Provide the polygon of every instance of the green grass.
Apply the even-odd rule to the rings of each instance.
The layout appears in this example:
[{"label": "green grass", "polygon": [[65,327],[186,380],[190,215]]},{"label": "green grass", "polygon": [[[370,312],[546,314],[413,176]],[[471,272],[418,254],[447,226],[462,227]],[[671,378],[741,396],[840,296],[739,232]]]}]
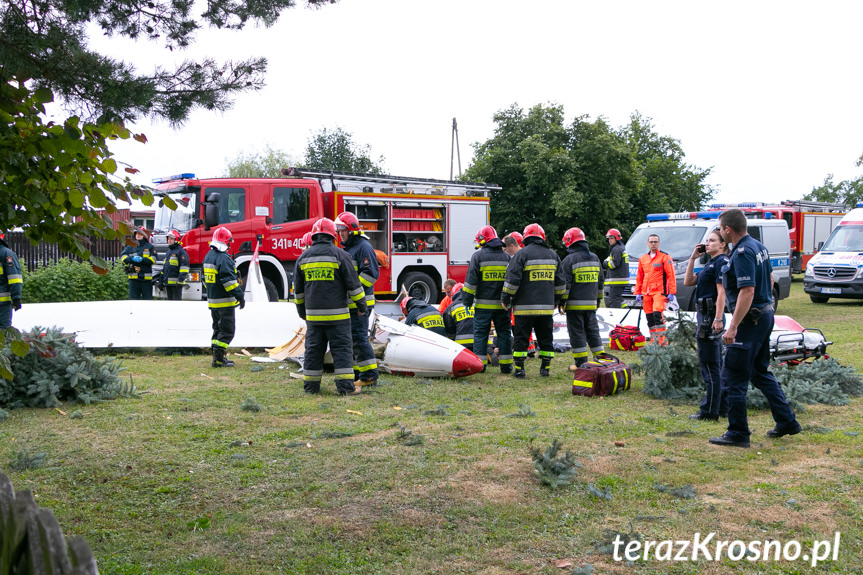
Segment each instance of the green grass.
[{"label": "green grass", "polygon": [[[143,396],[83,407],[84,418],[72,419],[56,410],[15,410],[0,428],[0,464],[18,490],[33,489],[41,506],[53,509],[67,535],[82,534],[95,551],[102,574],[437,573],[570,573],[550,566],[554,558],[592,564],[596,573],[857,573],[863,550],[863,402],[858,399],[845,407],[809,406],[799,419],[813,431],[773,441],[763,435],[773,424],[768,412],[751,413],[752,450],[711,447],[706,439],[722,432],[721,425],[688,420],[697,406],[652,399],[641,392],[640,380],[626,394],[604,399],[571,396],[567,353],[555,358],[552,378],[538,378],[538,360],[530,360],[525,382],[491,373],[460,380],[421,381],[384,375],[381,386],[353,399],[337,397],[332,379],[326,379],[322,396],[304,396],[300,382],[274,364],[250,373],[251,362],[235,356],[235,369],[210,370],[208,356],[129,355],[123,359]],[[619,532],[632,531],[647,539],[690,539],[697,533],[716,532],[716,539],[832,540],[835,530],[843,533],[838,561],[812,569],[803,560],[792,563],[619,563],[596,549]],[[863,357],[858,339],[863,303],[838,301],[816,306],[802,292],[802,282],[794,282],[791,296],[779,308],[808,327],[819,327],[835,344],[828,350],[843,364],[859,365]],[[533,477],[529,446],[546,445],[558,437],[583,466],[574,485],[552,491]],[[8,466],[24,449],[48,454],[44,467],[13,472]],[[657,491],[656,483],[672,487],[693,486],[697,496],[688,500]],[[611,500],[591,494],[586,484],[611,491]],[[251,397],[262,407],[258,413],[241,409]],[[404,429],[423,440],[410,446]],[[536,416],[507,417],[530,408]],[[637,362],[636,354],[623,354],[625,362]],[[442,408],[446,415],[425,414]]]}]

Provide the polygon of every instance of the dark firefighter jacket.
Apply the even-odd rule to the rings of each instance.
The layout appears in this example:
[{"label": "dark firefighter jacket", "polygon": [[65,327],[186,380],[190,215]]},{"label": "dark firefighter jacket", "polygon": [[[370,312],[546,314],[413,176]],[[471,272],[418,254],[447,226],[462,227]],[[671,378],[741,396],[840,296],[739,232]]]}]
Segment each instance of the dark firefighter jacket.
[{"label": "dark firefighter jacket", "polygon": [[464,294],[463,301],[466,306],[472,306],[476,309],[482,309],[501,310],[500,301],[506,274],[506,268],[510,258],[503,250],[504,243],[497,237],[488,242],[472,255],[463,289]]},{"label": "dark firefighter jacket", "polygon": [[586,241],[582,240],[572,243],[567,250],[568,254],[560,264],[566,281],[566,298],[564,303],[566,311],[574,311],[595,310],[598,306],[598,299],[602,299],[603,287],[603,277],[599,257],[591,252]]},{"label": "dark firefighter jacket", "polygon": [[[379,266],[376,254],[369,240],[362,235],[351,235],[345,243],[343,247],[353,260],[353,266],[359,277],[359,280],[363,287],[366,299],[367,306],[371,307],[375,305],[374,285],[379,276]],[[352,300],[348,305],[351,310],[356,309],[356,305]]]},{"label": "dark firefighter jacket", "polygon": [[237,306],[244,296],[238,280],[236,268],[233,260],[229,255],[211,247],[204,259],[203,265],[204,283],[206,287],[209,308],[225,308]]},{"label": "dark firefighter jacket", "polygon": [[[156,260],[156,254],[155,247],[146,238],[142,238],[139,242],[137,246],[126,246],[121,253],[121,262],[125,265],[128,279],[148,280],[152,280],[152,267]],[[134,256],[141,256],[143,261],[137,262],[131,261]]]},{"label": "dark firefighter jacket", "polygon": [[610,254],[605,260],[603,264],[607,271],[605,281],[605,285],[626,285],[629,281],[629,258],[625,251],[625,247],[623,243],[619,241],[612,246]]},{"label": "dark firefighter jacket", "polygon": [[501,302],[508,306],[512,305],[514,315],[553,315],[557,305],[565,295],[566,285],[560,266],[560,260],[556,253],[552,250],[538,237],[529,237],[524,240],[524,247],[513,256],[507,267],[505,284],[502,291]]},{"label": "dark firefighter jacket", "polygon": [[0,270],[0,304],[22,299],[23,276],[17,256],[3,241],[0,241]]},{"label": "dark firefighter jacket", "polygon": [[313,245],[304,251],[296,263],[293,281],[295,302],[301,318],[311,322],[333,322],[350,319],[349,301],[355,305],[358,311],[364,313],[367,309],[363,287],[355,270],[350,256],[347,252],[335,246],[330,238],[320,239],[323,234],[317,234],[313,239]]},{"label": "dark firefighter jacket", "polygon": [[474,308],[467,306],[463,303],[463,291],[459,291],[453,298],[452,302],[446,309],[443,314],[445,329],[448,337],[452,338],[456,342],[470,348],[473,344],[474,338],[474,330],[473,326]]},{"label": "dark firefighter jacket", "polygon": [[189,257],[185,249],[179,243],[175,243],[169,246],[165,259],[162,272],[164,278],[167,285],[181,285],[185,284],[189,269],[190,262]]},{"label": "dark firefighter jacket", "polygon": [[434,332],[445,337],[447,336],[443,317],[439,311],[433,306],[421,300],[415,298],[408,301],[406,305],[407,316],[405,321],[406,325],[418,325],[423,328]]}]

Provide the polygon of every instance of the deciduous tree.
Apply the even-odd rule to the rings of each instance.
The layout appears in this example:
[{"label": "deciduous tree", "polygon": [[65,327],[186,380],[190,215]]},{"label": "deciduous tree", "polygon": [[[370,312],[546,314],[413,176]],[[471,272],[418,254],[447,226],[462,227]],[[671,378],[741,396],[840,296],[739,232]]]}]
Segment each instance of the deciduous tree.
[{"label": "deciduous tree", "polygon": [[384,157],[380,156],[377,161],[370,159],[371,149],[369,145],[361,145],[354,142],[352,134],[338,127],[332,130],[325,128],[316,133],[309,139],[305,153],[304,167],[317,170],[330,170],[359,173],[383,174]]},{"label": "deciduous tree", "polygon": [[297,165],[298,161],[284,151],[275,149],[268,145],[263,152],[251,153],[247,155],[242,153],[232,160],[227,160],[227,170],[224,176],[234,178],[274,178],[281,177],[281,169]]}]

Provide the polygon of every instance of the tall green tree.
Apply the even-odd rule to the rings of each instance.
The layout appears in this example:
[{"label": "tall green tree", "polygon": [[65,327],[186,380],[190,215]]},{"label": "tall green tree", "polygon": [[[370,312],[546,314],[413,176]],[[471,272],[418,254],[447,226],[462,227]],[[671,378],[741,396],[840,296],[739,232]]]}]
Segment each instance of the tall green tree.
[{"label": "tall green tree", "polygon": [[[220,63],[211,58],[184,61],[172,68],[158,67],[140,74],[133,64],[93,50],[88,45],[87,26],[97,25],[104,35],[157,41],[170,51],[182,50],[194,43],[197,34],[203,27],[238,30],[249,24],[269,26],[276,22],[281,12],[296,5],[298,0],[210,0],[203,4],[185,0],[4,0],[0,5],[0,81],[12,76],[31,80],[36,88],[48,88],[78,116],[97,122],[120,122],[146,117],[163,118],[174,124],[182,123],[193,109],[224,110],[230,108],[234,96],[240,92],[261,89],[268,61],[262,57]],[[306,0],[307,5],[315,7],[334,3],[338,0]]]},{"label": "tall green tree", "polygon": [[300,164],[292,156],[281,150],[275,149],[268,145],[263,151],[248,154],[242,153],[227,162],[226,177],[235,178],[272,178],[281,177],[281,169]]},{"label": "tall green tree", "polygon": [[526,112],[516,104],[495,114],[495,133],[489,140],[475,145],[475,160],[465,173],[464,179],[491,182],[503,187],[491,196],[491,219],[500,233],[523,229],[526,224],[536,221],[544,227],[550,246],[561,248],[560,238],[568,227],[578,226],[585,232],[593,248],[600,254],[607,253],[604,234],[610,227],[620,228],[626,236],[652,211],[700,208],[713,192],[704,182],[709,172],[685,164],[682,148],[675,139],[655,133],[649,120],[634,113],[628,126],[613,129],[602,117],[591,122],[583,115],[566,125],[563,106],[554,104],[535,106]]},{"label": "tall green tree", "polygon": [[320,171],[330,170],[359,173],[383,174],[384,157],[380,156],[376,161],[370,158],[371,150],[369,145],[361,145],[354,142],[352,134],[339,127],[331,130],[324,128],[311,136],[307,143],[303,167]]},{"label": "tall green tree", "polygon": [[839,181],[838,183],[833,181],[833,174],[829,174],[825,179],[821,186],[813,187],[812,191],[805,195],[803,199],[808,200],[823,202],[843,203],[847,206],[852,207],[863,201],[863,176],[860,176],[855,179]]},{"label": "tall green tree", "polygon": [[685,163],[685,154],[679,141],[671,137],[657,134],[651,120],[636,112],[631,115],[629,124],[621,129],[621,134],[626,138],[634,153],[639,174],[638,186],[630,197],[631,209],[622,215],[621,226],[629,232],[644,221],[644,216],[649,213],[700,210],[714,195],[714,190],[705,182],[712,169],[701,169]]}]

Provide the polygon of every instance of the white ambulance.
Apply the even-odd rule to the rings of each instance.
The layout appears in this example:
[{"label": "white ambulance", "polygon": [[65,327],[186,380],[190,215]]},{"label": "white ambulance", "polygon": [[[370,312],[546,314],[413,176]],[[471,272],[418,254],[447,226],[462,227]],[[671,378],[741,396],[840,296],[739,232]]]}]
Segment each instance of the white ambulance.
[{"label": "white ambulance", "polygon": [[814,256],[809,261],[805,269],[804,284],[804,291],[809,294],[813,303],[825,303],[831,298],[863,299],[863,203],[859,203],[856,208],[846,214]]}]

